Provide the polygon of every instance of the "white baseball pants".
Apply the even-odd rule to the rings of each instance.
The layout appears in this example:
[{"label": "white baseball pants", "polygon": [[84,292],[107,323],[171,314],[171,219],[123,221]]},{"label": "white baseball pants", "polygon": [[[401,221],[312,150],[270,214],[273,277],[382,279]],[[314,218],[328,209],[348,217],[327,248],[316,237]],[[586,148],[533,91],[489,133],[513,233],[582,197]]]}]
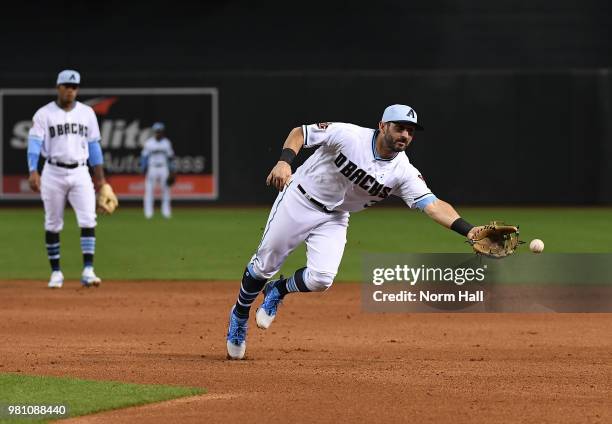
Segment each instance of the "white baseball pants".
[{"label": "white baseball pants", "polygon": [[155,186],[159,183],[161,190],[162,197],[161,204],[161,212],[164,217],[169,218],[171,217],[171,189],[167,186],[166,181],[169,174],[169,170],[165,165],[160,167],[150,167],[147,172],[145,180],[144,209],[145,218],[152,218],[154,211],[154,194]]},{"label": "white baseball pants", "polygon": [[283,191],[279,193],[270,213],[261,242],[251,261],[254,271],[260,279],[268,279],[278,272],[289,254],[301,243],[305,241],[307,248],[307,269],[304,280],[307,287],[312,291],[321,291],[326,289],[331,285],[340,265],[344,250],[349,219],[349,212],[340,212],[326,213],[309,201],[297,188],[297,182],[291,182]]},{"label": "white baseball pants", "polygon": [[80,166],[73,169],[63,168],[45,162],[41,177],[41,196],[45,211],[45,230],[53,232],[59,232],[63,229],[64,219],[64,211],[67,199],[75,212],[79,228],[94,228],[96,224],[96,202],[94,186],[87,166]]}]

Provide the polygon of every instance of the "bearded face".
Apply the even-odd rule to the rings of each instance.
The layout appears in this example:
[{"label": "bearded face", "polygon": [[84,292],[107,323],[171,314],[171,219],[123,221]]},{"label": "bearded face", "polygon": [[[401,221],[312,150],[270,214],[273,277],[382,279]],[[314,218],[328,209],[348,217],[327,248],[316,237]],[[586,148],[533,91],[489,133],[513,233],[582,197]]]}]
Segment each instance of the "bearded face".
[{"label": "bearded face", "polygon": [[401,122],[389,122],[384,125],[383,134],[383,147],[388,150],[395,152],[400,152],[405,150],[411,142],[414,135],[415,127],[413,124]]}]

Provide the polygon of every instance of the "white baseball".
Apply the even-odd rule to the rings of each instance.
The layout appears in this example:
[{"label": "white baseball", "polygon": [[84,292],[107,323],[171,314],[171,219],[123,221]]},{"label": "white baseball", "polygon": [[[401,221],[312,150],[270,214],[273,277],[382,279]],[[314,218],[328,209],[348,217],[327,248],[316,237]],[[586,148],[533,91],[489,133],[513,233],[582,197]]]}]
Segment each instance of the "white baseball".
[{"label": "white baseball", "polygon": [[533,239],[530,243],[529,247],[532,252],[535,253],[541,253],[544,249],[544,243],[542,240],[538,239]]}]

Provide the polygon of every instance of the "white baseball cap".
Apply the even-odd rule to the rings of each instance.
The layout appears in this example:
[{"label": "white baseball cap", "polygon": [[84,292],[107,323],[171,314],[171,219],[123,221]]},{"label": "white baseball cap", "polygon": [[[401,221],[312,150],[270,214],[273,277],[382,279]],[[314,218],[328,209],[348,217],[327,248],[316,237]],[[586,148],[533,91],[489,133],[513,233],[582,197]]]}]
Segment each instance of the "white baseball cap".
[{"label": "white baseball cap", "polygon": [[157,132],[166,130],[165,129],[165,125],[161,122],[157,122],[153,124],[152,129]]},{"label": "white baseball cap", "polygon": [[385,123],[388,122],[399,122],[410,123],[414,125],[417,130],[425,130],[422,126],[417,123],[417,114],[415,110],[409,106],[405,105],[398,104],[394,104],[387,107],[384,112],[381,121]]},{"label": "white baseball cap", "polygon": [[79,85],[80,83],[80,73],[74,70],[63,70],[58,74],[57,81],[56,85],[65,84],[74,84]]}]

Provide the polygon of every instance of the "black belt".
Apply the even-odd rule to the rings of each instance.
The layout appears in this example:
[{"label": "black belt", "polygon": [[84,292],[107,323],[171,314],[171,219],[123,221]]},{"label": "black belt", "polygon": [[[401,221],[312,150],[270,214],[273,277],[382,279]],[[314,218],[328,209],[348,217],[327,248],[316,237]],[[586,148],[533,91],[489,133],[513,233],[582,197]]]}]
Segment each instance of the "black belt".
[{"label": "black belt", "polygon": [[330,210],[323,204],[310,196],[300,184],[298,184],[297,187],[300,192],[312,203],[315,205],[324,212],[327,213],[333,213],[336,211]]},{"label": "black belt", "polygon": [[68,164],[60,162],[55,161],[51,159],[47,159],[47,162],[51,164],[56,166],[65,168],[72,169],[76,168],[80,166],[84,166],[85,164],[84,162],[80,163],[76,163]]}]

